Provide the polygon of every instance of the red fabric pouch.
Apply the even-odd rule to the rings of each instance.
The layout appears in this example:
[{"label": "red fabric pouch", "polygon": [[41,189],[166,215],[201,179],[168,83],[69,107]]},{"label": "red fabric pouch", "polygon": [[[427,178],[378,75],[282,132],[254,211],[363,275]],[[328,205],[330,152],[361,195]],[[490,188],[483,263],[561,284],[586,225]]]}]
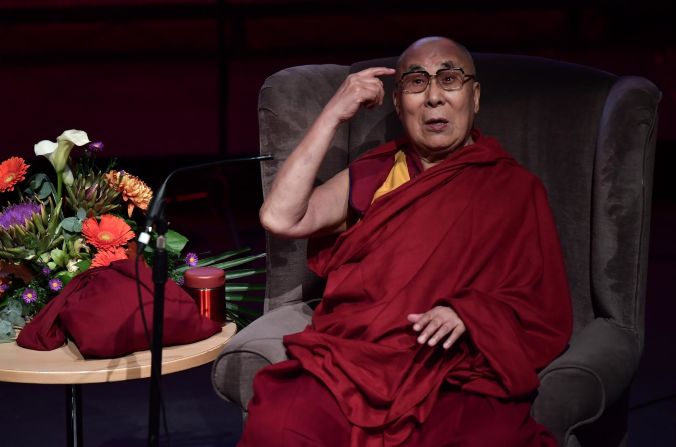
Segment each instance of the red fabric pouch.
[{"label": "red fabric pouch", "polygon": [[[82,355],[86,357],[118,357],[137,351],[150,349],[145,335],[138,302],[134,260],[113,261],[109,266],[89,270],[77,276],[26,325],[17,338],[17,345],[36,350],[52,350],[62,345],[68,336],[74,341]],[[166,283],[163,336],[163,346],[186,344],[207,338],[221,330],[220,325],[200,315],[194,300],[178,285],[171,280]],[[139,272],[142,301],[149,332],[152,338],[153,286],[151,269],[142,262],[139,266]]]}]

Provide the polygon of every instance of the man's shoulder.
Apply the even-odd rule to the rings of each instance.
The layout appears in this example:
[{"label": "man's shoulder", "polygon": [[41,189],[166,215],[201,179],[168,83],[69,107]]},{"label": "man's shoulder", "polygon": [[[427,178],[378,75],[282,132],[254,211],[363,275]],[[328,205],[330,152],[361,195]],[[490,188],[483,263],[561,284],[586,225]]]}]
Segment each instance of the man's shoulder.
[{"label": "man's shoulder", "polygon": [[520,192],[545,191],[544,184],[539,176],[512,158],[501,160],[496,164],[491,176],[490,186],[492,185],[491,189],[495,193],[510,195]]}]

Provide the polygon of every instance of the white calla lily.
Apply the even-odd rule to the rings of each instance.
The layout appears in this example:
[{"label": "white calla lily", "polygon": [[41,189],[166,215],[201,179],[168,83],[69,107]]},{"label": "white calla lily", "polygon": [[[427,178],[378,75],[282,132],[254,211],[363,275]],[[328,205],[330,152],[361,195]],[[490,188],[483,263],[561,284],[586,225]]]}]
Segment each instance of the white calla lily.
[{"label": "white calla lily", "polygon": [[70,153],[74,146],[82,146],[90,142],[87,134],[83,131],[72,129],[64,131],[58,138],[56,143],[48,140],[43,140],[39,142],[34,146],[35,154],[45,156],[49,159],[58,175],[63,173],[66,168]]},{"label": "white calla lily", "polygon": [[51,153],[55,151],[58,146],[58,144],[54,142],[47,140],[43,140],[34,145],[34,150],[36,155],[41,156],[45,156],[49,157]]},{"label": "white calla lily", "polygon": [[63,173],[63,183],[66,185],[71,186],[74,182],[74,176],[72,171],[67,165]]},{"label": "white calla lily", "polygon": [[55,198],[57,203],[61,201],[62,187],[63,182],[70,186],[73,182],[73,175],[68,166],[68,161],[70,153],[74,146],[82,146],[90,142],[86,132],[79,130],[72,129],[64,131],[58,138],[56,142],[45,140],[38,142],[34,147],[35,154],[38,156],[44,156],[48,158],[55,170],[57,175],[57,190]]},{"label": "white calla lily", "polygon": [[65,140],[70,142],[77,146],[82,146],[90,142],[90,141],[86,132],[79,130],[72,129],[64,131],[58,138],[57,136],[57,141]]}]

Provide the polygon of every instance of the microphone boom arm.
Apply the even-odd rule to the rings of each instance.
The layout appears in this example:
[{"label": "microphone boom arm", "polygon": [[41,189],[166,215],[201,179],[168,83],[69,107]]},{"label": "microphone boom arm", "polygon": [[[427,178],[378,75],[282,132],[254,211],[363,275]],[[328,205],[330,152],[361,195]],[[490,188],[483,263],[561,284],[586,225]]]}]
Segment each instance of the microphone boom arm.
[{"label": "microphone boom arm", "polygon": [[163,206],[165,191],[168,183],[174,175],[182,172],[194,170],[236,162],[255,161],[261,161],[274,159],[272,155],[262,155],[260,156],[233,158],[214,161],[178,168],[169,173],[155,193],[148,208],[146,222],[143,229],[140,233],[138,238],[139,248],[139,252],[141,253],[150,240],[150,235],[153,225],[158,216],[161,212]]},{"label": "microphone boom arm", "polygon": [[140,257],[150,239],[153,225],[155,225],[158,234],[152,276],[154,285],[152,342],[150,343],[151,355],[151,371],[149,409],[149,425],[148,446],[157,447],[159,442],[160,403],[161,397],[160,383],[161,371],[164,310],[164,290],[168,275],[168,270],[166,250],[166,240],[167,224],[164,214],[163,206],[165,190],[170,179],[177,173],[235,162],[258,161],[273,159],[272,155],[257,156],[226,159],[178,168],[169,173],[156,192],[148,208],[146,223],[137,240],[137,252]]}]

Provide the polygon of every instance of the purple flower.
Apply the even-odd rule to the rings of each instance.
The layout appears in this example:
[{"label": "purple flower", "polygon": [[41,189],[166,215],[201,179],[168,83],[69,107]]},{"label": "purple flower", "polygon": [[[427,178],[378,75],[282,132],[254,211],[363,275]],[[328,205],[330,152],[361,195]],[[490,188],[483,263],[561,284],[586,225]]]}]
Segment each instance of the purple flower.
[{"label": "purple flower", "polygon": [[45,276],[49,276],[51,272],[51,270],[48,266],[44,266],[41,271],[41,273]]},{"label": "purple flower", "polygon": [[177,280],[175,281],[179,286],[183,286],[185,281],[183,276],[181,276],[175,279]]},{"label": "purple flower", "polygon": [[7,206],[0,215],[0,227],[6,230],[15,225],[24,226],[28,220],[32,219],[33,215],[40,213],[40,205],[35,203],[23,203]]},{"label": "purple flower", "polygon": [[100,141],[95,141],[97,142],[92,142],[88,144],[87,150],[94,153],[98,152],[102,152],[104,148],[104,144]]},{"label": "purple flower", "polygon": [[53,291],[58,291],[62,289],[63,288],[63,284],[61,280],[57,278],[53,278],[49,280],[49,288]]},{"label": "purple flower", "polygon": [[190,252],[186,255],[185,259],[185,263],[191,267],[193,267],[197,265],[199,259],[198,258],[197,254],[193,253],[194,252]]},{"label": "purple flower", "polygon": [[9,285],[4,283],[3,283],[1,284],[0,285],[0,293],[3,293],[9,289]]},{"label": "purple flower", "polygon": [[22,294],[22,298],[25,303],[29,304],[35,302],[37,299],[37,293],[34,289],[28,288],[26,288]]}]

